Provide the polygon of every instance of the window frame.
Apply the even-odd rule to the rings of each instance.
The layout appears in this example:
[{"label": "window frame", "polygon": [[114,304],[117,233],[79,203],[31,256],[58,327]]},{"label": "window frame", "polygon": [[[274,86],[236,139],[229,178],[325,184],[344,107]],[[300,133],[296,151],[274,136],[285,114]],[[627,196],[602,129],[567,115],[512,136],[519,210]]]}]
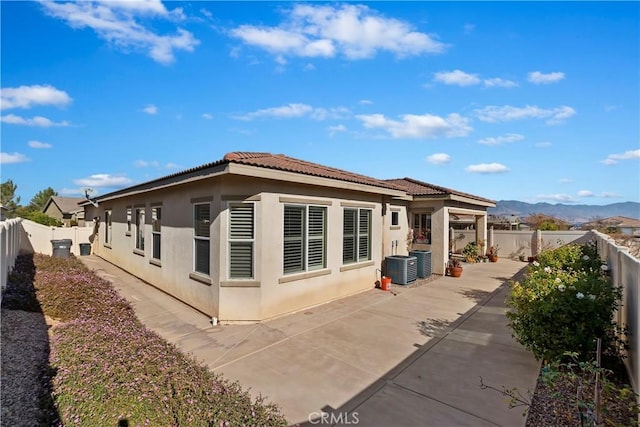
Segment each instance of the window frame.
[{"label": "window frame", "polygon": [[[193,217],[193,263],[192,267],[194,272],[201,275],[210,276],[211,272],[211,223],[211,217],[212,203],[207,201],[208,202],[201,202],[193,203],[193,209],[192,207]],[[197,220],[198,222],[197,211],[199,206],[208,206],[209,211],[208,219],[204,220],[208,225],[207,229],[209,231],[207,236],[196,234],[198,233]],[[204,241],[208,242],[207,272],[199,270],[198,261],[198,242],[204,242]]]},{"label": "window frame", "polygon": [[[151,206],[152,242],[152,259],[161,260],[162,249],[161,240],[162,218],[162,206]],[[158,246],[156,254],[156,252],[156,242]]]},{"label": "window frame", "polygon": [[[432,240],[432,212],[426,212],[423,211],[419,212],[413,212],[412,228],[413,236],[413,243],[424,244],[431,244]],[[425,222],[423,225],[423,217],[425,217]],[[426,230],[423,235],[422,230]]]},{"label": "window frame", "polygon": [[104,245],[108,247],[110,247],[112,243],[113,230],[112,229],[112,219],[113,213],[112,209],[109,209],[104,211],[105,217],[104,222],[105,220],[105,226]]},{"label": "window frame", "polygon": [[[254,202],[233,201],[229,201],[227,205],[228,219],[228,232],[227,236],[228,260],[227,266],[228,270],[228,280],[251,280],[255,278],[255,251],[256,229],[256,206]],[[234,276],[233,259],[234,250],[233,248],[236,244],[238,247],[250,245],[251,249],[250,258],[250,274],[247,276]],[[250,237],[246,237],[234,236],[233,228],[234,226],[233,222],[234,218],[232,211],[237,208],[246,208],[251,207],[251,228]]]},{"label": "window frame", "polygon": [[[343,265],[347,265],[370,261],[373,259],[372,252],[372,236],[373,208],[344,207],[343,212],[343,254],[342,259]],[[347,233],[346,227],[347,225],[347,213],[353,217],[353,232]],[[345,249],[348,243],[347,238],[353,239],[353,242],[348,244],[353,252],[351,258],[346,258]],[[366,232],[362,232],[362,219],[361,214],[367,213],[367,228]],[[363,254],[361,243],[363,237],[366,237],[366,254]]]},{"label": "window frame", "polygon": [[[311,204],[302,204],[288,203],[284,205],[283,214],[283,259],[282,263],[283,275],[291,275],[303,273],[319,271],[327,268],[328,250],[327,246],[328,232],[328,211],[327,206]],[[300,234],[295,236],[287,236],[287,210],[301,212],[302,216],[300,226]],[[287,242],[299,242],[300,248],[300,265],[296,268],[287,267],[287,251],[292,249],[287,247]],[[320,243],[320,263],[311,263],[311,257],[316,250],[318,242]],[[321,224],[317,223],[318,218],[312,217],[320,212],[320,216]],[[320,227],[320,233],[314,232],[310,229]]]},{"label": "window frame", "polygon": [[137,251],[144,252],[145,248],[145,236],[146,214],[146,207],[138,207],[134,209],[135,217],[136,233],[135,244],[135,248]]}]

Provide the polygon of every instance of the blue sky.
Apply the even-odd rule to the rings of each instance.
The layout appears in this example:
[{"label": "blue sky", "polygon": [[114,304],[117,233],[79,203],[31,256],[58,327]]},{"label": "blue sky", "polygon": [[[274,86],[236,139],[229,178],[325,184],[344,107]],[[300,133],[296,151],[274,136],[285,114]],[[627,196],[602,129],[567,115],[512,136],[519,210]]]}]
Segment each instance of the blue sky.
[{"label": "blue sky", "polygon": [[163,1],[1,2],[2,182],[12,178],[25,205],[37,191],[52,186],[60,195],[79,196],[90,186],[98,195],[216,160],[231,151],[263,151],[278,153],[383,179],[406,176],[497,200],[599,204],[640,200],[640,62],[640,3],[470,2],[167,2]]}]

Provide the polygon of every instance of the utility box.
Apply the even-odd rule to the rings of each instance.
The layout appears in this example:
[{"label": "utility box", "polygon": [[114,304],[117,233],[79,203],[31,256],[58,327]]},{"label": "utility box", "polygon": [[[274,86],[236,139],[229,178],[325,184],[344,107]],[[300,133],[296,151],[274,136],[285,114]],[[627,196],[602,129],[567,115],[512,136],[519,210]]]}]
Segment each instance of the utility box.
[{"label": "utility box", "polygon": [[386,265],[385,266],[385,275],[391,278],[392,283],[402,285],[406,285],[416,280],[417,278],[417,269],[418,265],[417,258],[414,256],[393,255],[385,258]]},{"label": "utility box", "polygon": [[79,244],[80,250],[80,255],[82,256],[86,256],[91,254],[91,244],[89,243],[81,243]]},{"label": "utility box", "polygon": [[426,278],[431,276],[432,272],[431,262],[432,255],[432,251],[422,250],[413,250],[409,252],[409,256],[415,256],[417,259],[417,277],[422,278]]},{"label": "utility box", "polygon": [[53,249],[53,257],[69,258],[72,243],[72,239],[62,239],[60,240],[51,240],[52,245]]}]

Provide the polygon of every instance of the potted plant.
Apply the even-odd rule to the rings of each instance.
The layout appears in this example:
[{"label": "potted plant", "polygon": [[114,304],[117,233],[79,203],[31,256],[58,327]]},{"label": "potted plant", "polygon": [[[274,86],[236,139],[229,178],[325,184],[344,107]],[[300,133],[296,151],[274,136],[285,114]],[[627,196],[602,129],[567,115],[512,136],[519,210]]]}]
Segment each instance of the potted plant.
[{"label": "potted plant", "polygon": [[463,269],[459,260],[455,259],[451,259],[453,260],[449,260],[446,270],[446,274],[449,276],[454,277],[460,277],[462,273]]},{"label": "potted plant", "polygon": [[476,242],[469,242],[464,248],[462,252],[464,256],[467,263],[474,263],[478,261],[479,255],[479,247]]},{"label": "potted plant", "polygon": [[498,260],[498,253],[499,247],[496,245],[490,247],[488,253],[487,251],[487,255],[488,257],[490,262],[497,262]]}]

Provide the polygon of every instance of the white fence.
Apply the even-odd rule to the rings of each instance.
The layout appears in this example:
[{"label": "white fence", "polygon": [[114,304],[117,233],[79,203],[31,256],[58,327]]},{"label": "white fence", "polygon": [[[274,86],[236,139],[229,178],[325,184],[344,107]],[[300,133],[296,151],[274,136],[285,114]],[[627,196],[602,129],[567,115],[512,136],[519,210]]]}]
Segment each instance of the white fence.
[{"label": "white fence", "polygon": [[598,252],[602,260],[606,262],[610,269],[613,285],[622,287],[623,293],[623,300],[617,314],[617,323],[627,328],[628,349],[627,356],[624,361],[633,387],[638,392],[640,385],[640,342],[638,335],[640,331],[640,320],[639,316],[640,300],[640,261],[628,253],[628,248],[616,245],[614,240],[607,235],[594,231],[592,235],[596,237]]},{"label": "white fence", "polygon": [[49,255],[53,255],[53,249],[52,240],[57,240],[70,239],[72,242],[71,253],[77,256],[80,255],[80,243],[90,243],[89,237],[91,236],[93,229],[91,226],[87,227],[56,227],[46,226],[27,220],[22,220],[22,244],[20,248],[22,251],[30,253],[39,253]]},{"label": "white fence", "polygon": [[[489,229],[487,239],[485,243],[485,251],[491,246],[497,246],[499,249],[499,256],[514,259],[518,259],[521,255],[526,258],[538,255],[542,250],[556,248],[569,243],[583,243],[588,240],[590,232],[586,231],[510,231]],[[461,251],[467,244],[476,240],[476,230],[452,230],[450,232],[450,238],[453,243],[453,251]]]},{"label": "white fence", "polygon": [[22,228],[20,226],[22,219],[18,218],[16,219],[11,219],[0,222],[0,295],[3,295],[7,284],[8,275],[14,267],[16,258],[20,250],[21,242],[21,232]]}]

